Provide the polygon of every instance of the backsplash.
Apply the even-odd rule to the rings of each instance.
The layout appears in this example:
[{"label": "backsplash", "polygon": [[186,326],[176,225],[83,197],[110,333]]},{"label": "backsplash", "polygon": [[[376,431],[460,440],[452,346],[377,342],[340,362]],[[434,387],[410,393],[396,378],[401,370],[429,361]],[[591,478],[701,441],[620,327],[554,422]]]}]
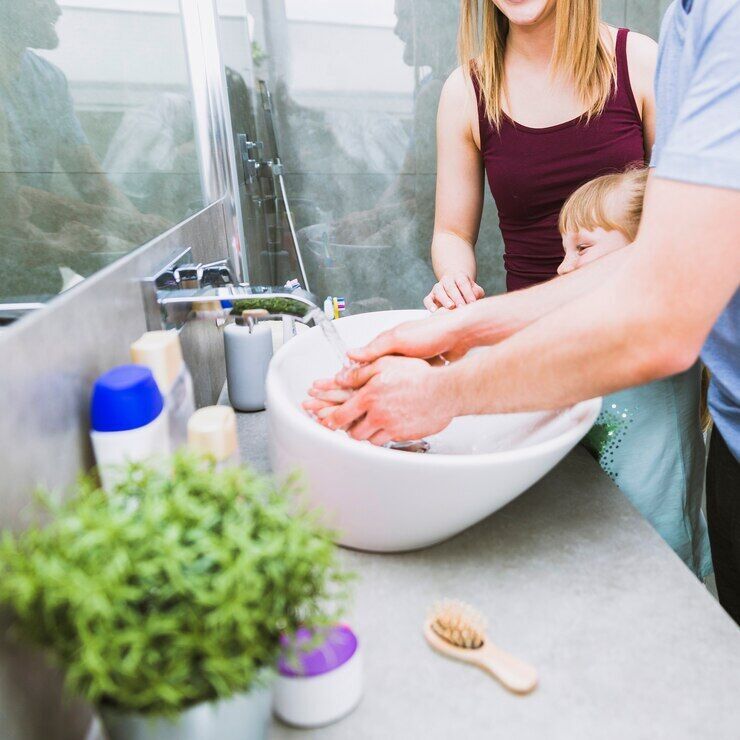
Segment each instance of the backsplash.
[{"label": "backsplash", "polygon": [[[129,362],[129,344],[147,330],[139,280],[167,261],[168,257],[190,245],[195,261],[212,261],[223,257],[226,252],[223,204],[219,202],[56,299],[47,307],[0,330],[0,365],[3,374],[0,389],[0,447],[3,451],[0,475],[0,522],[3,528],[21,528],[28,519],[32,491],[38,484],[60,490],[72,483],[79,472],[93,464],[88,434],[88,410],[91,384],[99,374],[114,365]],[[4,638],[5,622],[0,619],[0,721],[3,740],[65,739],[78,740],[84,736],[91,712],[82,702],[63,702],[58,674],[47,667],[42,657]],[[216,402],[224,381],[223,348],[220,330],[211,322],[190,322],[181,333],[184,355],[194,377],[197,406]]]}]

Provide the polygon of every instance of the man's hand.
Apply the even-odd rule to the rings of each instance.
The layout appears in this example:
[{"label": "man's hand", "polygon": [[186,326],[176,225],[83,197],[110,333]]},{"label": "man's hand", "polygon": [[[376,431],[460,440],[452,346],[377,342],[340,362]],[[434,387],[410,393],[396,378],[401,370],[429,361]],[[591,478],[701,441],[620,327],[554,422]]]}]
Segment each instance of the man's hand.
[{"label": "man's hand", "polygon": [[[329,429],[345,429],[356,440],[368,440],[374,444],[381,445],[393,440],[399,441],[417,439],[439,432],[447,426],[455,415],[454,405],[444,392],[444,385],[440,379],[441,370],[433,368],[424,360],[396,357],[384,357],[370,364],[347,368],[337,375],[335,382],[319,381],[311,390],[312,399],[318,403],[333,404],[320,408],[319,421]],[[345,402],[335,405],[340,393],[349,393]]]},{"label": "man's hand", "polygon": [[425,359],[431,359],[441,355],[450,361],[465,354],[469,348],[463,338],[463,312],[445,312],[429,318],[404,323],[380,334],[366,346],[348,351],[349,358],[356,363],[369,363],[387,355],[397,355]]}]

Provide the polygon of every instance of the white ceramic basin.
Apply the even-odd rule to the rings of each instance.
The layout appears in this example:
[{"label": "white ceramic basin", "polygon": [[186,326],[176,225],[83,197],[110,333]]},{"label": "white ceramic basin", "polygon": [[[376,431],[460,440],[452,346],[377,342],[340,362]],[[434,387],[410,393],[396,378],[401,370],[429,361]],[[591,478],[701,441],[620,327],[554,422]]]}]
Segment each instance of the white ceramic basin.
[{"label": "white ceramic basin", "polygon": [[[270,458],[274,472],[280,476],[299,470],[303,475],[308,503],[322,510],[325,522],[339,533],[339,544],[369,551],[400,551],[420,548],[444,540],[485,518],[518,496],[557,464],[589,430],[599,413],[601,399],[588,400],[561,411],[456,418],[446,430],[428,438],[432,449],[427,455],[395,451],[356,441],[343,433],[326,430],[299,407],[314,379],[332,376],[339,368],[339,363],[319,328],[310,329],[288,342],[272,359],[267,381]],[[387,311],[343,318],[333,323],[349,346],[360,346],[380,332],[399,323],[426,316],[426,311]]]}]

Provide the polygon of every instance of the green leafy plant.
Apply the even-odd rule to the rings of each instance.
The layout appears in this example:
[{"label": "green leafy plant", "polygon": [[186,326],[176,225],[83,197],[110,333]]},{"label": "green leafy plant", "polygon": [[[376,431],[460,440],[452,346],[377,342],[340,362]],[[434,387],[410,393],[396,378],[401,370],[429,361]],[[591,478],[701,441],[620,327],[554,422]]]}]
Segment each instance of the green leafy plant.
[{"label": "green leafy plant", "polygon": [[291,503],[296,483],[278,484],[245,468],[216,469],[209,461],[190,455],[177,455],[169,471],[154,466],[132,465],[113,493],[107,494],[90,478],[83,478],[69,501],[56,507],[46,501],[53,514],[49,525],[35,525],[20,535],[5,533],[0,544],[0,602],[11,608],[20,636],[49,651],[65,672],[67,688],[99,706],[152,714],[172,714],[194,704],[248,690],[265,667],[275,665],[281,632],[291,633],[300,625],[319,627],[333,622],[346,598],[349,577],[338,564],[330,533],[319,526],[311,514],[294,511]]}]

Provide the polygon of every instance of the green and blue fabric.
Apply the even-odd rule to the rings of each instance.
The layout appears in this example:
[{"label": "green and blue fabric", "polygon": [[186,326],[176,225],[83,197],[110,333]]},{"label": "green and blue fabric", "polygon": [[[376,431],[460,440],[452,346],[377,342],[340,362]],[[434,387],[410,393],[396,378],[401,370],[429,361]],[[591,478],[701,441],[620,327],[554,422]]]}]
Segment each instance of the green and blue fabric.
[{"label": "green and blue fabric", "polygon": [[601,466],[636,508],[651,524],[674,551],[696,575],[702,578],[711,573],[711,558],[706,523],[701,509],[705,464],[705,446],[700,427],[700,369],[698,364],[685,373],[613,394],[605,398],[602,412],[584,442],[598,460]]}]

